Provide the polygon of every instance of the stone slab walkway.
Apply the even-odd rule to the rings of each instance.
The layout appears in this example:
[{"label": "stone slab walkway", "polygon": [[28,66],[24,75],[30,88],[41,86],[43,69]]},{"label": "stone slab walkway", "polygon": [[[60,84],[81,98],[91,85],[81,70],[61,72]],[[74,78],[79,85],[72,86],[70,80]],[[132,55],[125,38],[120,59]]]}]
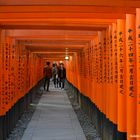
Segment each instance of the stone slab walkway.
[{"label": "stone slab walkway", "polygon": [[50,92],[46,92],[45,90],[42,96],[35,112],[21,140],[86,140],[85,136],[79,122],[75,113],[66,94],[65,90],[62,90],[57,88],[53,88],[52,84],[50,87]]}]

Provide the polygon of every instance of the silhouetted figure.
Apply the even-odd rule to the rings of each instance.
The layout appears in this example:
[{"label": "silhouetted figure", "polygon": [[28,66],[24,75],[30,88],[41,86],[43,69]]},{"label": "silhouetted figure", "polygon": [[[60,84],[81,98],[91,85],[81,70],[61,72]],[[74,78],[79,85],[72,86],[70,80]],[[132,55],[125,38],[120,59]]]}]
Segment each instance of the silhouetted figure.
[{"label": "silhouetted figure", "polygon": [[58,72],[56,64],[53,64],[52,69],[52,76],[55,88],[57,85],[57,80],[56,82],[57,78],[56,76],[59,74],[57,74]]},{"label": "silhouetted figure", "polygon": [[60,86],[63,90],[64,89],[66,76],[66,69],[64,68],[64,64],[62,64],[64,63],[60,64],[60,67],[58,71],[58,76],[60,79]]},{"label": "silhouetted figure", "polygon": [[45,81],[44,84],[44,91],[46,87],[46,83],[47,85],[47,91],[49,91],[50,79],[52,76],[52,70],[50,66],[50,62],[47,62],[45,67],[44,68]]},{"label": "silhouetted figure", "polygon": [[58,77],[57,84],[60,88],[61,87],[60,74],[61,63],[59,63],[57,70],[58,68]]},{"label": "silhouetted figure", "polygon": [[58,71],[59,69],[56,62],[57,75],[56,73],[56,86],[58,89],[59,84]]}]

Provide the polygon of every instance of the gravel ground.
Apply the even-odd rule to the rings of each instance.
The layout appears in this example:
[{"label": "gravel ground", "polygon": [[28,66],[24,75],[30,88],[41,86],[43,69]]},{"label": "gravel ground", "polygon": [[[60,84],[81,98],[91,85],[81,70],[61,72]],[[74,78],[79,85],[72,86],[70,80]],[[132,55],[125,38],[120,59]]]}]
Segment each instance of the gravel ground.
[{"label": "gravel ground", "polygon": [[96,130],[95,127],[88,116],[87,116],[85,112],[81,110],[80,106],[75,102],[74,95],[70,89],[69,88],[67,84],[66,89],[66,91],[70,101],[74,110],[77,115],[77,117],[79,121],[85,135],[87,140],[101,140],[101,139]]},{"label": "gravel ground", "polygon": [[22,137],[26,128],[27,128],[27,126],[30,121],[32,117],[34,112],[36,109],[37,104],[38,104],[42,94],[42,90],[40,90],[42,89],[38,90],[34,100],[33,101],[29,106],[28,110],[25,112],[17,123],[15,128],[11,133],[9,136],[10,137],[6,140],[21,140]]}]

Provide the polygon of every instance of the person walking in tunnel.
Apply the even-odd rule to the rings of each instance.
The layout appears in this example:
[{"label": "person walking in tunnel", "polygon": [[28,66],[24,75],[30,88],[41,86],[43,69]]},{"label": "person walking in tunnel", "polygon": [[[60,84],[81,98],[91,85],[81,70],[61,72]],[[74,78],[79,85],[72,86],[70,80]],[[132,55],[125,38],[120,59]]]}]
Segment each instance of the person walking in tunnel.
[{"label": "person walking in tunnel", "polygon": [[59,70],[58,75],[60,79],[60,85],[61,89],[64,89],[66,76],[66,70],[63,63],[61,63],[60,66]]},{"label": "person walking in tunnel", "polygon": [[49,91],[50,79],[52,76],[52,68],[50,66],[50,62],[47,62],[45,67],[44,68],[45,81],[44,82],[44,91],[46,88],[46,83],[47,85],[47,91]]},{"label": "person walking in tunnel", "polygon": [[59,69],[57,64],[56,62],[56,67],[57,71],[56,76],[56,86],[58,89],[59,85],[59,81],[58,74]]},{"label": "person walking in tunnel", "polygon": [[56,80],[57,76],[56,78],[57,74],[57,71],[58,73],[56,63],[53,63],[52,68],[52,76],[55,88],[57,85],[57,80],[56,82],[57,78]]},{"label": "person walking in tunnel", "polygon": [[61,64],[60,62],[57,68],[58,70],[58,77],[57,84],[60,89],[61,87],[60,74]]}]

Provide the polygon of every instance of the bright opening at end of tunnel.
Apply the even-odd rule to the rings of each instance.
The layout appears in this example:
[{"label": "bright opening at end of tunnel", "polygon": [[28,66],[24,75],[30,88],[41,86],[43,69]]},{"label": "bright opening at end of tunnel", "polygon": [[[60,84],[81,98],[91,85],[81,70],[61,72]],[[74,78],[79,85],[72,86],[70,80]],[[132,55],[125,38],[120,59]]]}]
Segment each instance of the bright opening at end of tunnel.
[{"label": "bright opening at end of tunnel", "polygon": [[69,56],[65,56],[65,60],[69,60]]}]

